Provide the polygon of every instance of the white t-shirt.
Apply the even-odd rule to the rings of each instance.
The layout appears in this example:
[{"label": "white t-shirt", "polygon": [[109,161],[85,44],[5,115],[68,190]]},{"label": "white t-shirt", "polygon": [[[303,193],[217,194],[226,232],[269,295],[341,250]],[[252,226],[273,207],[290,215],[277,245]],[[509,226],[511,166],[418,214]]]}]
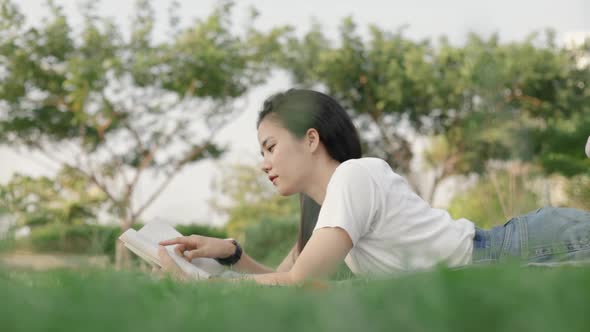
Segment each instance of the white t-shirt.
[{"label": "white t-shirt", "polygon": [[353,247],[344,260],[353,273],[361,275],[390,275],[398,272],[428,269],[438,264],[443,264],[450,267],[463,265],[471,263],[475,225],[467,219],[453,220],[446,211],[433,208],[413,191],[403,177],[395,173],[385,161],[375,158],[350,159],[339,165],[330,179],[315,229],[327,227],[340,227],[348,233],[353,243]]}]

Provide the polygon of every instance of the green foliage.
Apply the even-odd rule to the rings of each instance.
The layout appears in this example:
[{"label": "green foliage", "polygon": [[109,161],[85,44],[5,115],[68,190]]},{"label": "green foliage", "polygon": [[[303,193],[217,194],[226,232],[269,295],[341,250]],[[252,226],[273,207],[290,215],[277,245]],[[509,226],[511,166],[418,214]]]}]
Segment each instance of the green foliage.
[{"label": "green foliage", "polygon": [[0,253],[6,252],[10,252],[14,250],[16,246],[16,241],[12,233],[7,233],[9,234],[4,234],[0,235]]},{"label": "green foliage", "polygon": [[89,182],[75,170],[65,168],[53,179],[44,176],[38,177],[33,177],[21,175],[14,175],[10,182],[0,187],[0,204],[5,207],[6,213],[15,217],[17,225],[34,227],[52,223],[58,223],[70,225],[79,225],[95,223],[101,206],[106,200],[105,194],[93,184]]},{"label": "green foliage", "polygon": [[504,171],[494,171],[488,172],[484,178],[480,179],[475,186],[455,196],[451,202],[448,209],[450,214],[456,219],[461,218],[466,218],[472,221],[479,227],[487,229],[504,223],[514,216],[532,211],[539,207],[539,195],[531,186],[531,177],[526,174],[517,174]]},{"label": "green foliage", "polygon": [[[80,30],[73,29],[62,8],[52,1],[48,2],[49,14],[47,18],[28,27],[15,1],[1,0],[0,8],[0,143],[14,147],[26,147],[41,154],[84,185],[71,189],[81,190],[73,196],[83,195],[85,189],[95,187],[101,194],[100,208],[127,227],[140,219],[143,213],[166,188],[171,181],[186,165],[205,159],[219,158],[226,150],[212,141],[218,130],[234,118],[236,98],[243,96],[249,89],[263,82],[269,70],[268,51],[277,50],[278,40],[286,30],[278,28],[267,33],[256,30],[253,25],[248,25],[247,33],[241,34],[232,29],[232,2],[221,1],[206,18],[182,28],[172,22],[173,37],[161,42],[154,42],[151,35],[156,22],[152,2],[147,0],[138,1],[127,34],[110,19],[98,16],[96,6],[89,2],[82,6],[83,24]],[[55,221],[67,222],[97,215],[89,202],[71,197],[70,215],[59,214],[68,208],[60,206],[57,211],[51,207],[21,210],[21,223],[40,224]],[[151,174],[163,183],[150,193],[142,193],[146,200],[134,205],[137,186],[146,174]],[[52,186],[51,179],[45,179],[44,188]],[[57,203],[52,197],[47,204]],[[14,204],[33,204],[22,201]]]},{"label": "green foliage", "polygon": [[484,173],[492,160],[512,160],[528,162],[543,167],[547,174],[555,172],[570,176],[590,171],[590,162],[582,154],[590,117],[590,66],[582,66],[583,57],[590,51],[590,42],[570,50],[557,45],[554,33],[548,30],[544,37],[534,33],[523,41],[502,43],[496,34],[486,39],[471,33],[464,45],[454,47],[444,37],[435,45],[430,40],[414,41],[405,37],[402,28],[392,33],[371,25],[369,38],[362,38],[351,17],[342,21],[338,41],[328,40],[316,24],[301,38],[291,37],[287,45],[282,65],[289,70],[297,83],[304,86],[321,86],[345,105],[354,120],[360,127],[366,153],[386,159],[396,171],[406,174],[412,173],[410,162],[413,157],[410,132],[433,137],[434,144],[425,157],[436,174],[435,185],[445,178],[456,174]]},{"label": "green foliage", "polygon": [[222,238],[227,238],[228,236],[226,230],[222,228],[218,228],[200,224],[183,224],[181,225],[177,225],[173,227],[182,234],[186,236],[194,234],[211,237]]},{"label": "green foliage", "polygon": [[297,287],[262,287],[248,282],[242,283],[207,282],[179,283],[167,278],[156,280],[146,274],[97,270],[61,270],[35,273],[0,268],[0,318],[2,330],[15,332],[44,330],[87,331],[118,331],[124,326],[126,331],[192,330],[196,326],[207,331],[352,331],[519,331],[524,332],[585,331],[590,324],[587,308],[590,304],[590,268],[559,268],[553,269],[521,268],[510,266],[493,266],[454,271],[442,270],[380,280],[359,279],[327,283],[325,287],[310,283]]},{"label": "green foliage", "polygon": [[15,240],[14,227],[12,224],[12,219],[6,208],[0,205],[0,252],[11,250],[14,246]]},{"label": "green foliage", "polygon": [[30,250],[35,252],[48,253],[52,253],[59,252],[64,253],[87,254],[104,254],[114,258],[115,244],[120,233],[120,227],[116,225],[107,226],[99,225],[62,225],[51,223],[46,225],[38,227],[32,229],[29,236],[18,240],[17,248]]},{"label": "green foliage", "polygon": [[[434,85],[438,83],[430,61],[434,53],[428,42],[423,41],[415,42],[403,37],[402,31],[391,33],[374,26],[370,26],[370,37],[368,41],[362,40],[351,17],[343,21],[340,30],[340,37],[336,46],[323,35],[318,25],[314,26],[300,41],[294,37],[290,39],[285,54],[283,65],[291,71],[297,83],[307,86],[320,84],[326,87],[328,93],[336,98],[347,108],[360,127],[363,138],[369,154],[379,156],[385,159],[402,172],[409,171],[411,155],[409,141],[403,138],[396,124],[408,119],[417,130],[428,129],[420,121],[440,105],[433,105]],[[445,70],[452,67],[440,66],[437,70]]]},{"label": "green foliage", "polygon": [[[17,240],[12,246],[12,248],[28,250],[35,252],[46,253],[53,253],[58,252],[62,253],[85,254],[102,254],[107,255],[114,260],[116,242],[121,233],[120,225],[91,225],[83,224],[67,225],[56,223],[49,223],[42,226],[32,228],[29,236]],[[222,238],[226,238],[227,236],[224,230],[197,224],[176,225],[175,227],[180,233],[186,235],[196,234]],[[139,223],[132,225],[133,229],[139,230],[143,225]]]},{"label": "green foliage", "polygon": [[574,207],[588,211],[590,211],[590,176],[586,175],[578,175],[571,178],[568,182],[566,187],[566,191],[568,198],[568,206]]},{"label": "green foliage", "polygon": [[[262,81],[267,67],[258,57],[257,48],[251,46],[249,38],[256,41],[267,36],[255,30],[243,39],[231,33],[231,6],[221,5],[209,17],[178,33],[172,43],[155,44],[149,39],[155,21],[150,1],[144,1],[137,9],[131,28],[131,40],[125,40],[119,28],[110,21],[97,16],[92,6],[86,9],[84,27],[79,35],[74,34],[61,8],[55,5],[50,6],[51,14],[40,26],[17,32],[11,30],[19,26],[5,27],[0,40],[0,64],[8,74],[0,86],[0,99],[7,102],[8,110],[0,123],[4,134],[11,133],[10,142],[35,146],[39,139],[46,138],[58,141],[68,138],[81,138],[87,142],[88,153],[103,143],[108,133],[127,132],[141,114],[140,110],[164,115],[169,106],[148,97],[141,107],[127,107],[112,94],[113,82],[131,77],[139,87],[151,87],[172,93],[181,98],[200,97],[223,101],[240,96],[252,86]],[[28,90],[37,90],[42,93],[38,98],[31,96]],[[5,1],[11,12],[19,10],[11,2]],[[265,43],[258,41],[256,47],[266,47]],[[4,20],[14,14],[5,13]],[[275,42],[272,37],[265,42]],[[155,127],[144,127],[151,130]]]},{"label": "green foliage", "polygon": [[222,177],[212,186],[217,193],[215,198],[211,202],[212,207],[218,212],[228,217],[226,228],[230,236],[243,240],[247,229],[251,226],[260,224],[295,220],[299,214],[299,202],[297,196],[281,197],[269,183],[267,178],[255,167],[248,165],[233,164],[221,166]]},{"label": "green foliage", "polygon": [[451,117],[443,133],[452,148],[447,156],[439,156],[433,164],[452,162],[454,167],[447,174],[485,173],[488,162],[494,160],[517,160],[534,163],[543,167],[546,173],[555,172],[569,176],[588,172],[590,162],[584,158],[582,148],[587,135],[583,128],[588,128],[590,115],[588,80],[590,76],[590,67],[580,67],[577,54],[583,47],[571,50],[557,47],[550,32],[544,42],[534,35],[522,42],[501,44],[495,36],[485,41],[473,34],[463,49],[463,71],[469,74],[469,84],[464,91],[469,94],[457,116]]},{"label": "green foliage", "polygon": [[289,252],[297,240],[299,229],[299,201],[296,196],[286,197],[281,197],[269,183],[266,177],[260,170],[253,166],[242,164],[232,164],[221,166],[222,175],[213,186],[217,193],[211,204],[214,209],[228,218],[225,226],[229,235],[240,240],[243,244],[245,251],[258,261],[268,266],[277,266]]},{"label": "green foliage", "polygon": [[279,220],[270,220],[267,218],[263,218],[256,224],[249,225],[245,230],[244,241],[244,248],[247,253],[258,261],[268,266],[278,266],[289,252],[297,240],[299,225],[298,221],[293,219]]},{"label": "green foliage", "polygon": [[577,175],[581,175],[590,176],[590,159],[586,158],[584,152],[584,146],[589,134],[590,122],[590,112],[573,115],[570,119],[565,120],[559,119],[554,120],[553,125],[542,135],[543,145],[540,160],[542,165],[548,172],[557,173],[570,177]]}]

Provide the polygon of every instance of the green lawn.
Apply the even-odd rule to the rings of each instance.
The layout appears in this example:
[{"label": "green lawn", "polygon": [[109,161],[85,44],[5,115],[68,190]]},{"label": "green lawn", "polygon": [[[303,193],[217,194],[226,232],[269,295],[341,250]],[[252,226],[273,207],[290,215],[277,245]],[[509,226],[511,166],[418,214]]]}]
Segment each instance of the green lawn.
[{"label": "green lawn", "polygon": [[363,331],[367,330],[402,331],[590,331],[590,268],[575,267],[554,269],[518,268],[509,265],[458,270],[440,270],[386,280],[363,280],[331,281],[326,289],[309,285],[296,287],[262,287],[250,283],[232,284],[221,282],[179,283],[169,279],[156,280],[147,275],[136,272],[117,272],[109,270],[55,270],[46,272],[12,271],[0,268],[0,331],[153,331]]}]

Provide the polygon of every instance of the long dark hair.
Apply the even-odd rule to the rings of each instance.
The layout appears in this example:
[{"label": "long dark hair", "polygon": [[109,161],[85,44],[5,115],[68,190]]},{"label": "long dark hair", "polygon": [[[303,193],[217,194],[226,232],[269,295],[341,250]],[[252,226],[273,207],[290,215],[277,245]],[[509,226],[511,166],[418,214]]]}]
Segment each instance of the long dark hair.
[{"label": "long dark hair", "polygon": [[[313,90],[291,89],[285,92],[276,94],[268,98],[264,103],[263,108],[258,117],[257,128],[265,117],[271,114],[288,130],[297,138],[303,138],[308,129],[313,128],[317,130],[321,141],[332,158],[340,162],[361,157],[361,146],[358,134],[352,120],[340,104],[330,96]],[[299,233],[297,245],[297,253],[301,252],[310,238],[318,218],[320,207],[314,200],[304,194],[300,194],[300,205],[301,215]]]}]

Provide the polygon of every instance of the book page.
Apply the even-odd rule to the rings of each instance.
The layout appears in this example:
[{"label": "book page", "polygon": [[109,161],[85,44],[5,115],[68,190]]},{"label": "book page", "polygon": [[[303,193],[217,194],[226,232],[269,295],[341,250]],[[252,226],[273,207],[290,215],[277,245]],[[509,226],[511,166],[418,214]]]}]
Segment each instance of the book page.
[{"label": "book page", "polygon": [[160,266],[159,259],[157,253],[157,246],[154,246],[151,242],[144,238],[138,235],[134,229],[129,229],[121,235],[119,239],[123,241],[126,247],[139,256],[150,263],[150,264]]},{"label": "book page", "polygon": [[[129,229],[120,236],[119,239],[124,242],[125,246],[133,252],[148,262],[161,267],[161,265],[158,254],[158,242],[153,239],[160,235],[152,233],[149,238],[145,236],[145,232],[137,231]],[[199,267],[190,263],[186,260],[177,255],[174,251],[174,246],[167,246],[166,249],[171,257],[183,272],[184,272],[196,279],[208,279],[212,274],[202,269]],[[171,226],[167,225],[169,227],[175,232],[177,233]]]},{"label": "book page", "polygon": [[[177,237],[184,236],[171,226],[163,223],[148,223],[137,232],[143,235],[143,236],[156,243]],[[209,258],[195,258],[190,263],[212,275],[219,275],[225,270],[224,266],[213,259]],[[174,246],[167,246],[167,248],[173,252]]]}]

